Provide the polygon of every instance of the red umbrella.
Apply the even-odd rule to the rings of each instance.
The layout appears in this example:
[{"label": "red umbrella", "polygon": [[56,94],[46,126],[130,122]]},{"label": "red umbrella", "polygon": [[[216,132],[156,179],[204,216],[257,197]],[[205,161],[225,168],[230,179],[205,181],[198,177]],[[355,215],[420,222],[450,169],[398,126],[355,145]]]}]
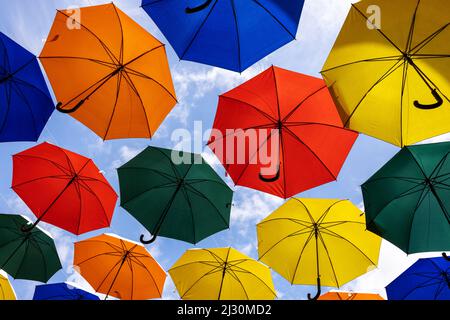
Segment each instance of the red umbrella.
[{"label": "red umbrella", "polygon": [[48,143],[44,143],[13,156],[13,175],[12,188],[23,200],[38,219],[28,230],[32,229],[41,221],[49,223],[77,235],[103,228],[109,227],[118,196],[91,159],[82,156]]},{"label": "red umbrella", "polygon": [[[214,128],[209,145],[224,165],[235,184],[245,186],[284,198],[288,198],[298,193],[323,184],[335,180],[359,133],[344,128],[336,107],[323,80],[275,67],[272,67],[238,87],[220,96]],[[266,153],[273,156],[272,165],[262,156]],[[241,134],[230,131],[230,129],[237,130],[242,129]],[[274,167],[271,173],[267,173],[267,167]]]}]

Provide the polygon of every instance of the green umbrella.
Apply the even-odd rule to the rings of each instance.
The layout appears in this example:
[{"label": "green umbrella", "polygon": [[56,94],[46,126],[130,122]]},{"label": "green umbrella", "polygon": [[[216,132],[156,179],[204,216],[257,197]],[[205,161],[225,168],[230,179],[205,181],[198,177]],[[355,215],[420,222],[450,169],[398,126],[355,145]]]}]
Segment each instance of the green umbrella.
[{"label": "green umbrella", "polygon": [[0,214],[0,269],[4,270],[15,279],[23,279],[47,282],[56,272],[62,268],[53,239],[41,229],[37,227],[29,231],[24,231],[24,227],[31,223],[27,218],[17,215]]},{"label": "green umbrella", "polygon": [[376,233],[392,243],[407,253],[438,251],[450,251],[450,142],[441,143],[411,146],[404,148],[366,182],[362,186],[366,215],[366,221],[369,230]]},{"label": "green umbrella", "polygon": [[[200,155],[153,147],[149,147],[136,157],[118,169],[121,199],[121,206],[139,221],[154,237],[147,242],[141,235],[141,243],[148,244],[153,242],[158,235],[195,244],[205,238],[229,227],[229,221],[233,192],[204,160]],[[177,164],[179,159],[184,159],[182,164]]]}]

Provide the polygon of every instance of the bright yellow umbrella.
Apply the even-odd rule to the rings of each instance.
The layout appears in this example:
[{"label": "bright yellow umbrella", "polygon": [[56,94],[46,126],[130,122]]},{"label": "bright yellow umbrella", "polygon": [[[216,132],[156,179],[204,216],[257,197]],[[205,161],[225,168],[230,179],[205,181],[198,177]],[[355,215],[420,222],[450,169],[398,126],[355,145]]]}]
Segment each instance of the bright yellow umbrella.
[{"label": "bright yellow umbrella", "polygon": [[359,209],[347,200],[321,199],[302,199],[292,198],[257,225],[258,239],[259,243],[258,248],[260,260],[268,265],[293,284],[313,285],[317,283],[318,289],[317,295],[313,298],[308,294],[308,299],[317,299],[320,295],[320,285],[338,287],[369,271],[371,267],[377,265],[381,242],[381,238],[366,230],[365,218]]},{"label": "bright yellow umbrella", "polygon": [[409,145],[450,131],[450,49],[450,12],[447,0],[364,0],[354,4],[323,69],[322,74],[334,97],[344,122],[347,127],[393,144],[399,146]]},{"label": "bright yellow umbrella", "polygon": [[213,249],[195,249],[187,250],[184,254],[172,267],[169,272],[182,299],[187,300],[270,300],[276,298],[276,293],[273,284],[269,268],[257,261],[247,256],[232,248],[217,248]]},{"label": "bright yellow umbrella", "polygon": [[16,297],[13,289],[8,279],[7,274],[2,271],[0,271],[0,300],[16,300]]}]

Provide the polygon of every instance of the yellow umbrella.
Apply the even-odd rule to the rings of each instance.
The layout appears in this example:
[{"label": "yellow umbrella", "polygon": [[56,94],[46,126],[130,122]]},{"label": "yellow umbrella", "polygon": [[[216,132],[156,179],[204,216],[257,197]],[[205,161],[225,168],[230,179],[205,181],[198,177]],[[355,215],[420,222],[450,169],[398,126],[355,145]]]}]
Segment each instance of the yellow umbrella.
[{"label": "yellow umbrella", "polygon": [[381,238],[366,230],[365,218],[359,209],[347,200],[321,199],[301,199],[293,198],[282,206],[257,225],[258,241],[258,248],[260,260],[268,265],[293,284],[313,285],[317,283],[318,289],[317,295],[313,298],[308,293],[308,299],[317,299],[320,295],[320,285],[338,287],[369,271],[371,267],[377,265],[381,242]]},{"label": "yellow umbrella", "polygon": [[322,74],[334,97],[346,126],[350,128],[398,146],[409,145],[450,131],[450,62],[450,13],[448,0],[363,0],[353,5],[343,27],[323,69]]},{"label": "yellow umbrella", "polygon": [[187,250],[184,254],[172,267],[169,272],[182,299],[187,300],[270,300],[276,298],[276,293],[273,284],[269,268],[257,261],[246,256],[233,248],[217,248],[213,249],[195,249]]},{"label": "yellow umbrella", "polygon": [[16,297],[13,289],[8,279],[7,274],[2,271],[0,271],[0,300],[16,300]]}]

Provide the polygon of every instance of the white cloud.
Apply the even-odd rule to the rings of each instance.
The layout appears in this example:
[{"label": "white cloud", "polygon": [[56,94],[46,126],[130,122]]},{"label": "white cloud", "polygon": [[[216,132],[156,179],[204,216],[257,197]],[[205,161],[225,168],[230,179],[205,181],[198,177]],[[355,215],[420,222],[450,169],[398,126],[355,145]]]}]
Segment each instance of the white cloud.
[{"label": "white cloud", "polygon": [[450,133],[449,133],[428,139],[418,143],[419,144],[427,144],[434,143],[445,142],[449,142],[450,140]]}]

